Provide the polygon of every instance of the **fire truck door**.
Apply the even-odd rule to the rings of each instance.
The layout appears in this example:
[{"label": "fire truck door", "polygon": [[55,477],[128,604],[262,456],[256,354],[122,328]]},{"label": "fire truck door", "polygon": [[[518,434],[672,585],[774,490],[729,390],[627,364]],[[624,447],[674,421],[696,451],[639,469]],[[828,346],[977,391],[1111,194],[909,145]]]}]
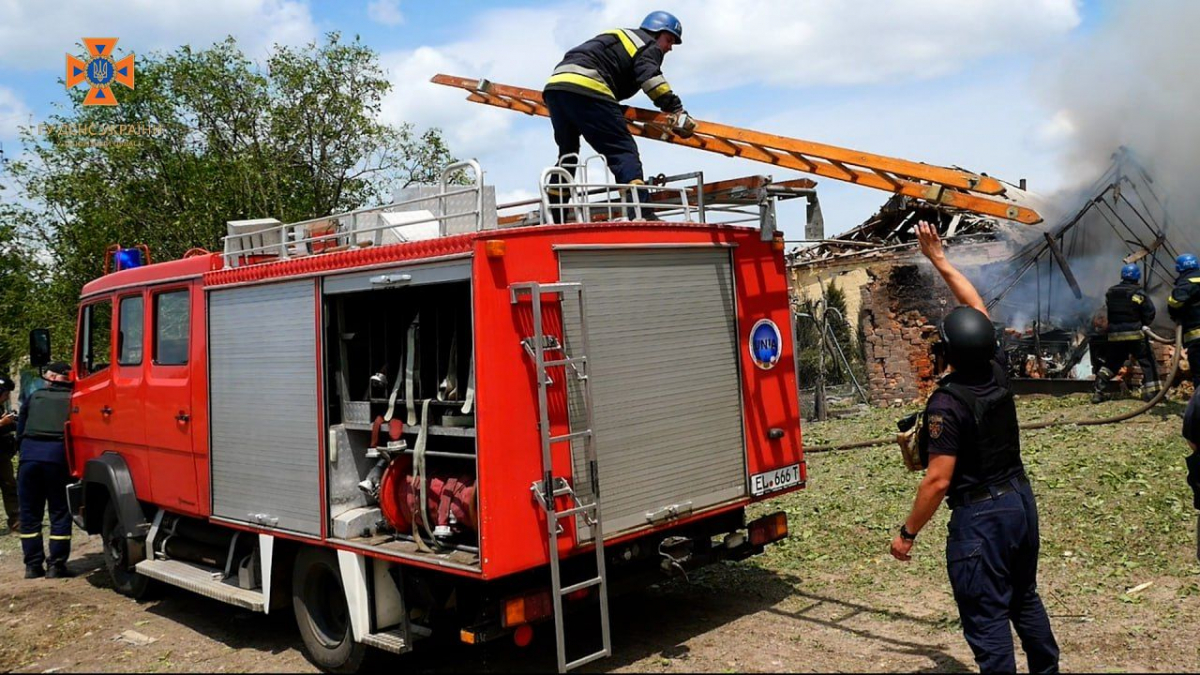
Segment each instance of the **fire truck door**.
[{"label": "fire truck door", "polygon": [[83,462],[104,452],[115,449],[111,441],[111,414],[113,402],[112,367],[112,299],[104,298],[89,302],[81,307],[78,334],[76,341],[75,378],[70,419],[73,460],[76,470],[83,466]]},{"label": "fire truck door", "polygon": [[188,286],[152,290],[149,295],[150,333],[150,355],[146,378],[145,417],[146,440],[152,487],[157,503],[185,512],[200,513],[193,448],[192,358],[190,352],[191,294],[201,292]]},{"label": "fire truck door", "polygon": [[140,289],[115,296],[114,359],[111,369],[113,392],[112,412],[108,415],[111,441],[130,465],[144,466],[146,437],[143,409],[145,398],[145,360],[143,356],[145,340],[144,293]]}]

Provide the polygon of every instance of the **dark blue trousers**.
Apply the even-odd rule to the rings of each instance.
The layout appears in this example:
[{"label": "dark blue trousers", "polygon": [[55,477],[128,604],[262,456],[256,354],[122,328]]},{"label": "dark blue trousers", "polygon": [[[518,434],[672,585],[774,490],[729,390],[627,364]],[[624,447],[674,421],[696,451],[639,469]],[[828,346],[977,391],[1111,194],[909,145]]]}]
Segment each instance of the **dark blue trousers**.
[{"label": "dark blue trousers", "polygon": [[[50,565],[65,564],[70,554],[72,526],[72,519],[68,507],[65,489],[70,481],[70,475],[66,465],[61,463],[24,460],[18,464],[18,492],[20,519],[20,533],[25,565],[29,567],[40,567],[45,563]],[[45,508],[48,504],[50,517],[49,558],[45,554],[41,530]]]},{"label": "dark blue trousers", "polygon": [[979,503],[959,506],[952,511],[946,550],[948,574],[959,611],[964,634],[981,672],[1015,672],[1015,653],[1009,625],[1014,626],[1028,659],[1030,673],[1058,673],[1059,650],[1044,606],[1035,588],[1040,542],[1036,504],[1031,487],[1014,479],[1017,490]]},{"label": "dark blue trousers", "polygon": [[561,90],[550,90],[543,93],[543,98],[549,110],[559,157],[580,152],[580,135],[594,149],[605,157],[608,165],[618,183],[627,184],[637,180],[643,180],[643,169],[636,144],[623,116],[624,108],[616,103]]},{"label": "dark blue trousers", "polygon": [[1185,345],[1186,355],[1188,360],[1190,371],[1190,376],[1194,385],[1200,390],[1200,339]]}]

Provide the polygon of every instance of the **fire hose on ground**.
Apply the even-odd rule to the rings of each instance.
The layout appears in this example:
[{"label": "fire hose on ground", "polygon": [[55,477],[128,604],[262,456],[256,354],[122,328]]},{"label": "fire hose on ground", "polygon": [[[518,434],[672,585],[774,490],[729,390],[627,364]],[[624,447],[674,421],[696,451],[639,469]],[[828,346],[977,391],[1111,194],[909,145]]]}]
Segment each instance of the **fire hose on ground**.
[{"label": "fire hose on ground", "polygon": [[[1108,417],[1096,419],[1072,420],[1052,420],[1020,425],[1021,431],[1027,431],[1067,425],[1086,426],[1111,424],[1127,420],[1145,413],[1159,404],[1168,394],[1179,371],[1182,352],[1182,327],[1177,327],[1174,341],[1155,334],[1148,328],[1142,329],[1151,340],[1164,344],[1173,344],[1175,348],[1169,374],[1156,395],[1142,406],[1131,411]],[[835,445],[805,447],[805,454],[869,448],[897,443],[897,435],[893,434],[886,437]]]}]

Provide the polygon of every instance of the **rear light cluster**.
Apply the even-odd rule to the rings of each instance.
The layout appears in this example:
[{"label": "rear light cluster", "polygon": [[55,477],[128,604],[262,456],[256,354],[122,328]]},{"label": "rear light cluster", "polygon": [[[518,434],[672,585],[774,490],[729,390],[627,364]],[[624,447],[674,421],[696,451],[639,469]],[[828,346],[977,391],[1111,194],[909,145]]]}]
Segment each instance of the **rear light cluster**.
[{"label": "rear light cluster", "polygon": [[787,516],[785,512],[780,511],[752,521],[748,526],[750,542],[754,546],[762,546],[786,538],[788,534]]},{"label": "rear light cluster", "polygon": [[533,622],[551,616],[553,611],[552,597],[549,590],[543,590],[507,599],[504,603],[504,608],[502,624],[505,628],[510,628]]}]

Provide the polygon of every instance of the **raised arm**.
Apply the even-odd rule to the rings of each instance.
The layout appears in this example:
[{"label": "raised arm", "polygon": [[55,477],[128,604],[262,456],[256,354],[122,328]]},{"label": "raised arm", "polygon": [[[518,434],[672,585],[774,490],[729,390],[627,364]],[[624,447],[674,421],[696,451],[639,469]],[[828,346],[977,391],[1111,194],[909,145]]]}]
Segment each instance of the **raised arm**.
[{"label": "raised arm", "polygon": [[948,261],[940,238],[934,225],[922,220],[917,224],[917,233],[921,252],[933,265],[943,278],[959,303],[977,309],[987,317],[988,312],[982,298],[972,283]]}]

